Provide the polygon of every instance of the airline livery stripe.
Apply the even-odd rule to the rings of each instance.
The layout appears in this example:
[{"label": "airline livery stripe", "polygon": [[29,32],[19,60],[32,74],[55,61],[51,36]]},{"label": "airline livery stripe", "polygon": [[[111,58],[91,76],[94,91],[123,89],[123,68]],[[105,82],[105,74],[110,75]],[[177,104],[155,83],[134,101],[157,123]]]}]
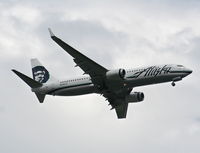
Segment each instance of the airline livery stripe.
[{"label": "airline livery stripe", "polygon": [[48,92],[47,94],[52,94],[52,93],[63,89],[67,89],[73,87],[78,87],[87,85],[91,85],[93,83],[84,83],[86,84],[81,84],[68,86],[63,87],[59,88],[53,90]]}]

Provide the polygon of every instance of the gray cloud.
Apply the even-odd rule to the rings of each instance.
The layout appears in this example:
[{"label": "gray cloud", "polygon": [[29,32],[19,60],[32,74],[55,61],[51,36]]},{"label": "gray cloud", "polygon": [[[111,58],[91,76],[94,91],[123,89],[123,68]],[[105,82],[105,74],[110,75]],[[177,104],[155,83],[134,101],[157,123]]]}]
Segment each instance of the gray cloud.
[{"label": "gray cloud", "polygon": [[[155,152],[186,152],[199,153],[200,128],[199,121],[199,104],[198,100],[199,88],[198,82],[200,81],[199,72],[199,39],[200,35],[198,18],[199,10],[199,1],[173,1],[169,0],[159,1],[119,1],[62,1],[58,2],[52,1],[25,1],[11,0],[9,1],[1,1],[0,10],[0,54],[1,83],[0,119],[1,123],[0,134],[0,152],[8,153],[13,152],[29,153],[80,152],[125,152],[130,153],[134,151],[144,153]],[[127,67],[166,63],[180,63],[193,69],[194,73],[177,84],[175,88],[171,87],[170,83],[153,86],[141,87],[133,90],[145,92],[145,102],[129,106],[127,120],[117,120],[115,112],[111,111],[102,97],[93,94],[79,97],[47,97],[44,104],[39,104],[35,96],[26,85],[10,71],[13,67],[31,76],[29,60],[33,57],[39,58],[44,65],[58,78],[67,78],[82,74],[82,70],[73,68],[74,64],[71,57],[66,53],[50,39],[47,30],[50,26],[56,34],[65,41],[91,58],[108,68]]]}]

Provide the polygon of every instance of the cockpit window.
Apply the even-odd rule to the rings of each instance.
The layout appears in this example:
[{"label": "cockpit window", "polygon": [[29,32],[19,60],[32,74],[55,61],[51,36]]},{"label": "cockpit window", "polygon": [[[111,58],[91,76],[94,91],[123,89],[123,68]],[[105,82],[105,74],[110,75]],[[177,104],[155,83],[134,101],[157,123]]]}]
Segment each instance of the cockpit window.
[{"label": "cockpit window", "polygon": [[177,67],[183,67],[183,65],[177,65]]}]

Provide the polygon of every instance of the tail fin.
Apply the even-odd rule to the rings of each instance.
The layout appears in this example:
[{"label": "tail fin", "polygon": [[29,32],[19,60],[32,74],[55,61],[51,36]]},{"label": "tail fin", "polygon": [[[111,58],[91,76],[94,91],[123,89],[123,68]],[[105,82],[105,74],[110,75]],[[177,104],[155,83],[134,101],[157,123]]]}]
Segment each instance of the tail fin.
[{"label": "tail fin", "polygon": [[[27,84],[32,88],[38,88],[43,86],[43,83],[46,83],[55,81],[57,80],[53,78],[49,73],[47,69],[43,66],[42,65],[37,59],[31,59],[31,60],[32,69],[33,79],[13,69],[12,71],[18,76]],[[40,103],[43,103],[45,96],[45,94],[44,93],[36,92],[35,93]]]},{"label": "tail fin", "polygon": [[34,58],[35,59],[31,59],[31,63],[32,69],[33,79],[38,82],[41,83],[46,83],[55,81],[56,79],[51,75],[50,74],[46,68],[40,63],[38,59]]}]

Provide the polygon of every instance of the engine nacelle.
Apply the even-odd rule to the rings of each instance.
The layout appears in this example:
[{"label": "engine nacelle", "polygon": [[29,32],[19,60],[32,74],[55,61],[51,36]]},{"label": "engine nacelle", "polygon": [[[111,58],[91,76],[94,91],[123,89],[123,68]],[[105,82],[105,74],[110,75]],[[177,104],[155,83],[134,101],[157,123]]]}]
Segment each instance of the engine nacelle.
[{"label": "engine nacelle", "polygon": [[133,92],[135,93],[131,93],[127,96],[126,97],[126,101],[130,103],[135,103],[140,102],[144,100],[144,93],[142,92]]},{"label": "engine nacelle", "polygon": [[126,71],[123,69],[118,69],[116,70],[111,70],[106,73],[106,78],[109,80],[119,80],[124,79],[125,75],[126,75]]}]

